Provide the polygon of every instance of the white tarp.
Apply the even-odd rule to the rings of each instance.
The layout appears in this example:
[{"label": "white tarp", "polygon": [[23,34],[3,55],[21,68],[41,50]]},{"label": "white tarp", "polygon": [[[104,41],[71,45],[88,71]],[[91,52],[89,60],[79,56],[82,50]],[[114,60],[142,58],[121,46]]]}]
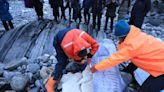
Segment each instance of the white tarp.
[{"label": "white tarp", "polygon": [[[115,67],[101,71],[99,71],[93,74],[93,92],[123,92],[124,88],[125,88],[125,84],[122,78],[121,77],[121,76],[118,66]],[[116,48],[112,40],[106,39],[99,41],[99,46],[100,46],[97,52],[93,57],[91,61],[91,65],[93,66],[93,65],[98,63],[102,60],[108,57],[114,53],[116,52]]]}]

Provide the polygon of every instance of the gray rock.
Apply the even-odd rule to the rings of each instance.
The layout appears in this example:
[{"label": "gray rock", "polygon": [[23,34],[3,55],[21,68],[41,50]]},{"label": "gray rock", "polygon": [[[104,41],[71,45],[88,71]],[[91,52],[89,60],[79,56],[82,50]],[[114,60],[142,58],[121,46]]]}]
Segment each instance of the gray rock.
[{"label": "gray rock", "polygon": [[22,71],[22,67],[20,66],[16,69],[20,72]]},{"label": "gray rock", "polygon": [[30,73],[25,73],[26,76],[28,76],[30,83],[32,81],[33,77],[33,73],[28,72]]},{"label": "gray rock", "polygon": [[23,57],[25,58],[23,58],[19,60],[15,60],[7,64],[4,68],[4,69],[8,70],[12,70],[17,69],[17,67],[27,64],[27,58]]},{"label": "gray rock", "polygon": [[48,62],[50,55],[46,54],[45,54],[42,56],[38,57],[39,61],[44,62],[42,63]]},{"label": "gray rock", "polygon": [[0,89],[7,84],[8,84],[7,80],[4,78],[0,78]]},{"label": "gray rock", "polygon": [[58,62],[55,56],[53,54],[50,58],[51,63],[56,64]]},{"label": "gray rock", "polygon": [[37,90],[40,90],[36,87],[34,88],[33,88],[27,91],[30,92],[40,92]]},{"label": "gray rock", "polygon": [[14,76],[11,80],[10,85],[12,89],[19,92],[23,92],[29,80],[26,76],[20,75],[16,75],[18,76]]},{"label": "gray rock", "polygon": [[55,68],[56,64],[50,64],[52,65],[50,66]]},{"label": "gray rock", "polygon": [[28,66],[24,65],[23,64],[22,69],[26,69],[27,67]]},{"label": "gray rock", "polygon": [[15,92],[17,91],[11,90],[7,90],[4,92]]},{"label": "gray rock", "polygon": [[42,63],[42,66],[46,66],[47,68],[48,64],[49,63]]},{"label": "gray rock", "polygon": [[28,60],[28,64],[35,63],[39,63],[39,60],[37,59],[28,59],[27,62]]},{"label": "gray rock", "polygon": [[163,21],[159,18],[150,18],[148,19],[148,23],[149,23],[154,26],[158,26],[161,25]]},{"label": "gray rock", "polygon": [[28,64],[27,67],[26,71],[28,72],[35,73],[40,69],[40,65],[38,64]]},{"label": "gray rock", "polygon": [[21,72],[16,72],[18,71],[14,72],[4,71],[3,76],[5,78],[9,81],[11,80],[13,76],[20,75],[21,75]]},{"label": "gray rock", "polygon": [[121,72],[121,75],[123,79],[127,86],[128,85],[133,81],[132,75],[128,73],[124,72]]},{"label": "gray rock", "polygon": [[54,69],[52,68],[54,67],[44,67],[44,65],[40,71],[40,75],[42,79],[45,79],[49,77],[52,73]]},{"label": "gray rock", "polygon": [[[0,64],[0,69],[3,69],[5,66],[5,64],[1,63]],[[1,61],[0,60],[0,62],[1,62]]]},{"label": "gray rock", "polygon": [[0,76],[2,76],[4,72],[4,70],[2,69],[0,69]]},{"label": "gray rock", "polygon": [[36,87],[41,88],[41,84],[42,85],[40,81],[41,80],[36,80],[35,83]]}]

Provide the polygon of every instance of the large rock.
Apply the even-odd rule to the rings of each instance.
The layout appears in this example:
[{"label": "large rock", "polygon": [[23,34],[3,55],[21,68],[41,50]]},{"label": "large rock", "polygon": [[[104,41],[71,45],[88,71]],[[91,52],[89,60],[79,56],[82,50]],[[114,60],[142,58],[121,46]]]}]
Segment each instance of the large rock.
[{"label": "large rock", "polygon": [[0,75],[1,77],[4,71],[3,69],[0,69]]},{"label": "large rock", "polygon": [[33,73],[28,72],[30,73],[25,73],[25,74],[29,79],[30,82],[32,82],[33,78]]},{"label": "large rock", "polygon": [[2,64],[0,60],[0,69],[2,69],[6,66],[5,65],[3,62]]},{"label": "large rock", "polygon": [[15,72],[4,71],[3,76],[5,78],[9,81],[11,80],[13,76],[20,75],[21,75],[21,72],[13,71]]},{"label": "large rock", "polygon": [[27,91],[30,92],[39,92],[39,90],[36,86],[35,88],[33,88]]},{"label": "large rock", "polygon": [[16,60],[12,61],[5,66],[4,69],[8,70],[12,70],[17,69],[17,67],[27,64],[27,58],[23,57],[25,58],[19,59],[21,60]]},{"label": "large rock", "polygon": [[18,76],[14,76],[11,81],[10,84],[11,88],[14,90],[19,92],[23,92],[24,91],[27,84],[29,80],[27,76],[19,75]]},{"label": "large rock", "polygon": [[42,79],[46,79],[52,74],[54,69],[52,68],[54,67],[42,67],[42,69],[40,71],[40,75]]},{"label": "large rock", "polygon": [[28,64],[27,67],[26,71],[28,72],[35,73],[40,69],[40,65],[38,64]]}]

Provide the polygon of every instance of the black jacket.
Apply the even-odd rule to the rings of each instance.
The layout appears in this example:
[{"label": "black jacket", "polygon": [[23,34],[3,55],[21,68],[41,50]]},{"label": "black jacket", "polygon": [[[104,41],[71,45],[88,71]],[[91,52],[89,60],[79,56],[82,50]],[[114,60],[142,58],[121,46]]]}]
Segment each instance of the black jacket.
[{"label": "black jacket", "polygon": [[141,17],[142,15],[142,17],[146,16],[146,15],[151,8],[151,0],[136,0],[136,1],[132,9],[131,15],[133,16],[133,15],[137,17]]},{"label": "black jacket", "polygon": [[106,16],[109,17],[115,17],[116,16],[116,12],[115,14],[116,10],[117,6],[118,8],[118,3],[114,2],[116,3],[111,3],[113,2],[109,3],[110,4],[106,5],[107,9]]}]

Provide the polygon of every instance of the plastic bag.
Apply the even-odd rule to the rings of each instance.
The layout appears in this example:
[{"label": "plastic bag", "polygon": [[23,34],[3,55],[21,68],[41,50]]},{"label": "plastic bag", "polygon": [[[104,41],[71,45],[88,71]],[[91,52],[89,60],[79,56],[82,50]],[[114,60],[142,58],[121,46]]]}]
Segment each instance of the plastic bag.
[{"label": "plastic bag", "polygon": [[[123,92],[124,88],[125,88],[125,84],[121,76],[121,74],[119,70],[118,66],[115,67],[101,71],[99,71],[93,74],[93,92]],[[91,61],[91,65],[92,65],[96,64],[100,62],[104,59],[108,57],[114,53],[116,52],[116,48],[112,40],[107,39],[103,39],[105,40],[99,41],[99,48],[95,55],[93,57]]]}]

